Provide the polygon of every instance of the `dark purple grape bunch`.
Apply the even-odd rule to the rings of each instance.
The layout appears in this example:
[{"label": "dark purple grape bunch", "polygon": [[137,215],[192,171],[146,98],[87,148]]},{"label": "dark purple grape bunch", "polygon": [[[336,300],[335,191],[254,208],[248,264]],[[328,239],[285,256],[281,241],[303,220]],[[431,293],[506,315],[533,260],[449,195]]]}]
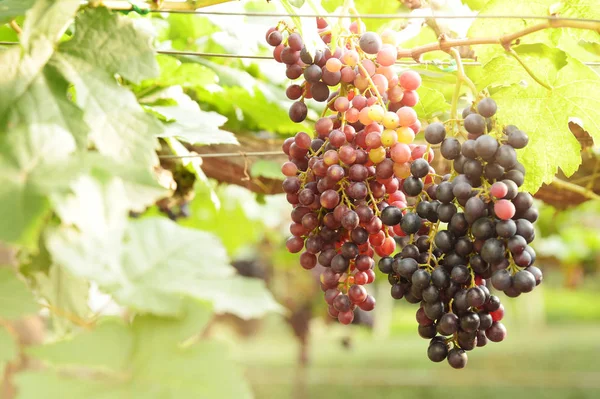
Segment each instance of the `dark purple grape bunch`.
[{"label": "dark purple grape bunch", "polygon": [[[464,368],[467,362],[467,352],[488,343],[504,341],[507,331],[501,321],[504,315],[504,308],[499,298],[487,288],[490,281],[493,288],[512,298],[530,292],[542,282],[542,273],[534,264],[535,252],[529,245],[535,237],[533,225],[538,216],[531,194],[517,191],[524,181],[525,170],[517,159],[516,149],[526,147],[528,136],[515,126],[508,126],[501,130],[495,124],[496,103],[490,98],[485,98],[477,106],[476,111],[472,108],[465,112],[464,127],[470,137],[463,143],[453,137],[448,137],[443,123],[432,123],[425,130],[425,139],[431,145],[440,145],[440,152],[444,158],[452,161],[453,173],[426,187],[426,196],[420,194],[415,202],[403,210],[390,206],[382,211],[382,222],[389,226],[400,226],[406,235],[401,241],[401,251],[393,257],[382,257],[378,264],[379,269],[389,277],[392,298],[404,298],[410,303],[421,303],[416,315],[419,335],[429,340],[428,357],[436,363],[446,359],[453,368]],[[443,230],[439,222],[447,223]]]}]

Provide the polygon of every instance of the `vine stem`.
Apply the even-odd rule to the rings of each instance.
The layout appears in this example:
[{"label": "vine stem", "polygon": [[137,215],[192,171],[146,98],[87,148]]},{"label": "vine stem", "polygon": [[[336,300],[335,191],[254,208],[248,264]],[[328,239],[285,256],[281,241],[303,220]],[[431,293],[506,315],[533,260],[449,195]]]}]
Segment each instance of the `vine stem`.
[{"label": "vine stem", "polygon": [[594,192],[584,187],[565,181],[559,178],[555,177],[553,181],[552,180],[552,185],[556,186],[556,187],[577,193],[591,200],[600,200],[600,196]]},{"label": "vine stem", "polygon": [[455,47],[488,44],[498,44],[504,47],[510,46],[514,41],[522,37],[545,29],[570,28],[592,30],[600,33],[600,23],[588,21],[574,21],[554,19],[547,20],[549,21],[534,25],[516,32],[496,37],[485,37],[461,39],[454,39],[446,38],[435,43],[432,43],[410,49],[398,49],[397,59],[406,58],[412,58],[419,61],[422,54],[435,51],[446,51]]},{"label": "vine stem", "polygon": [[527,65],[511,47],[507,47],[506,50],[508,54],[515,58],[518,62],[525,70],[531,77],[533,79],[539,84],[545,88],[552,91],[552,87],[540,80],[534,73]]}]

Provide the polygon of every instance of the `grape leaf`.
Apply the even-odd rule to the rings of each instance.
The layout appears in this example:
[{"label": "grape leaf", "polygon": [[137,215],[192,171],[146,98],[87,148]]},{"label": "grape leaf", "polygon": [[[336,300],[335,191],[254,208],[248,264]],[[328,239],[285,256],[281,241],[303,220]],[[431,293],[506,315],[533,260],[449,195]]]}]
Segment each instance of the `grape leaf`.
[{"label": "grape leaf", "polygon": [[[162,127],[156,118],[144,112],[131,92],[117,84],[113,77],[115,72],[134,82],[155,76],[159,71],[148,36],[139,33],[134,29],[132,20],[112,14],[105,9],[99,8],[82,13],[76,20],[76,33],[72,39],[61,44],[58,51],[50,61],[76,89],[76,104],[84,111],[84,119],[92,129],[91,138],[101,153],[122,160],[138,161],[147,165],[155,159],[154,149],[156,144],[153,138],[162,132]],[[112,40],[115,35],[123,38]]]},{"label": "grape leaf", "polygon": [[0,373],[4,373],[5,363],[10,361],[16,359],[18,355],[18,350],[17,345],[14,338],[4,328],[0,327]]},{"label": "grape leaf", "polygon": [[190,100],[188,103],[169,107],[153,107],[153,109],[173,121],[166,124],[164,133],[160,134],[159,137],[174,137],[192,144],[202,144],[206,145],[215,144],[240,144],[232,133],[218,128],[227,121],[227,118],[215,112],[209,112],[203,111],[199,108],[198,104]]},{"label": "grape leaf", "polygon": [[31,9],[27,11],[25,20],[20,38],[21,44],[27,49],[38,50],[39,47],[46,49],[48,44],[52,45],[60,39],[70,24],[73,17],[79,8],[81,2],[77,0],[64,0],[60,1],[50,0],[37,0]]},{"label": "grape leaf", "polygon": [[31,347],[27,349],[27,353],[41,360],[47,361],[60,366],[79,366],[109,370],[119,370],[126,366],[134,348],[134,341],[127,325],[121,320],[115,317],[102,320],[93,330],[79,334],[72,339],[68,339],[50,344]]},{"label": "grape leaf", "polygon": [[71,40],[62,43],[59,50],[96,66],[110,73],[116,73],[135,83],[154,77],[159,74],[159,69],[152,46],[152,38],[141,29],[136,29],[133,20],[112,13],[105,8],[101,7],[88,10],[79,14],[76,20],[75,34]]},{"label": "grape leaf", "polygon": [[[61,367],[78,364],[93,369],[109,367],[114,374],[96,374],[94,379],[77,379],[61,376],[53,371],[20,373],[16,380],[21,398],[63,398],[66,391],[77,397],[110,398],[170,399],[190,397],[223,397],[248,398],[251,394],[237,367],[228,357],[223,355],[224,349],[221,345],[207,341],[201,341],[192,346],[182,347],[177,344],[184,339],[202,332],[211,316],[210,308],[205,305],[186,301],[183,314],[178,318],[164,318],[148,315],[136,316],[131,326],[126,326],[115,320],[107,320],[94,331],[80,334],[72,340],[29,349],[29,353],[45,361]],[[85,354],[92,347],[90,355]]]},{"label": "grape leaf", "polygon": [[5,134],[0,136],[0,218],[3,222],[0,228],[0,240],[31,247],[35,247],[44,220],[50,211],[49,195],[68,191],[70,182],[80,173],[77,169],[69,167],[67,159],[75,147],[74,139],[68,132],[55,125],[32,125],[27,128],[18,127]]},{"label": "grape leaf", "polygon": [[[23,46],[16,46],[0,53],[0,110],[0,130],[11,128],[21,123],[29,125],[43,123],[59,124],[67,130],[71,131],[81,144],[85,142],[86,127],[82,120],[80,111],[68,101],[66,95],[67,83],[53,69],[45,69],[46,64],[54,52],[54,43],[63,33],[79,6],[79,2],[74,0],[55,2],[48,0],[40,0],[28,12],[20,39]],[[37,106],[43,101],[44,106]]]},{"label": "grape leaf", "polygon": [[77,166],[81,172],[86,172],[71,184],[71,191],[66,194],[52,196],[52,201],[59,216],[64,223],[76,226],[82,233],[101,236],[111,230],[123,228],[127,220],[129,210],[142,211],[165,195],[167,191],[157,183],[155,178],[151,171],[139,164],[121,163],[97,154],[92,153],[77,159]]},{"label": "grape leaf", "polygon": [[36,287],[40,295],[47,300],[49,304],[60,311],[59,314],[52,313],[53,325],[53,333],[60,336],[65,334],[72,330],[72,323],[65,315],[69,315],[84,319],[88,316],[89,310],[87,303],[89,288],[89,283],[85,280],[76,277],[67,272],[62,268],[58,266],[50,267],[49,274],[43,273],[36,273],[34,276]]},{"label": "grape leaf", "polygon": [[[554,90],[550,91],[529,79],[527,89],[518,84],[501,88],[493,94],[498,106],[498,120],[505,124],[514,124],[528,133],[530,137],[529,145],[519,152],[519,159],[527,170],[526,180],[523,189],[534,193],[543,183],[550,183],[557,171],[558,166],[568,176],[575,172],[581,162],[580,151],[581,147],[568,128],[569,117],[577,117],[582,121],[583,125],[597,143],[600,138],[600,123],[597,117],[597,111],[600,107],[600,99],[590,94],[600,90],[600,76],[574,58],[567,57],[567,65],[558,70],[549,70],[547,75]],[[495,70],[488,70],[489,74]]]},{"label": "grape leaf", "polygon": [[[540,44],[526,44],[517,47],[515,50],[519,57],[526,65],[534,67],[535,76],[550,87],[556,76],[556,72],[562,68],[567,64],[567,56],[563,51]],[[491,60],[484,68],[482,73],[476,83],[479,88],[483,89],[488,87],[505,86],[525,81],[534,85],[538,85],[516,59],[507,54],[503,54]]]},{"label": "grape leaf", "polygon": [[[165,218],[146,218],[135,221],[131,221],[124,232],[112,231],[101,237],[86,236],[67,228],[58,229],[49,235],[47,245],[56,263],[67,268],[74,274],[97,282],[102,289],[113,296],[121,304],[142,311],[165,315],[172,315],[180,312],[185,296],[212,301],[216,309],[227,307],[227,303],[242,293],[236,289],[238,282],[229,282],[236,272],[228,263],[228,257],[220,241],[213,234],[180,226]],[[243,297],[248,301],[233,312],[243,317],[254,317],[259,313],[272,310],[272,304],[265,301],[266,296],[258,297],[261,293],[254,290],[255,303],[244,293]]]},{"label": "grape leaf", "polygon": [[179,85],[186,87],[204,86],[212,84],[218,83],[218,77],[214,71],[202,65],[193,63],[183,63],[174,57],[163,55],[156,56],[160,70],[160,74],[157,78],[145,80],[140,86],[147,87],[155,85],[165,87]]},{"label": "grape leaf", "polygon": [[9,319],[16,319],[28,315],[38,312],[38,307],[31,293],[24,282],[19,279],[15,273],[7,267],[0,267],[0,318]]},{"label": "grape leaf", "polygon": [[24,15],[28,9],[32,7],[36,0],[4,0],[0,2],[0,25],[8,22],[16,17]]},{"label": "grape leaf", "polygon": [[447,103],[443,94],[437,90],[422,86],[417,91],[419,95],[419,101],[414,108],[420,118],[423,119],[429,120],[443,113],[450,108],[449,104]]},{"label": "grape leaf", "polygon": [[250,175],[253,177],[263,177],[271,179],[283,180],[285,177],[281,171],[281,167],[279,163],[273,161],[263,160],[258,160],[252,164],[250,171]]},{"label": "grape leaf", "polygon": [[191,227],[211,232],[220,238],[228,253],[233,255],[241,248],[245,245],[250,245],[256,243],[259,238],[260,225],[256,222],[248,218],[241,203],[242,199],[228,194],[222,189],[217,193],[221,203],[221,207],[217,209],[211,206],[212,200],[205,191],[204,185],[196,187],[196,194],[193,200],[190,204],[191,212],[191,216],[181,221],[182,225]]},{"label": "grape leaf", "polygon": [[77,92],[76,101],[80,108],[84,110],[84,119],[92,130],[90,138],[96,145],[100,153],[113,157],[118,160],[140,162],[147,165],[155,158],[155,137],[163,131],[162,127],[156,118],[144,112],[131,91],[118,85],[112,76],[88,63],[67,53],[56,53],[50,62],[74,85]]}]

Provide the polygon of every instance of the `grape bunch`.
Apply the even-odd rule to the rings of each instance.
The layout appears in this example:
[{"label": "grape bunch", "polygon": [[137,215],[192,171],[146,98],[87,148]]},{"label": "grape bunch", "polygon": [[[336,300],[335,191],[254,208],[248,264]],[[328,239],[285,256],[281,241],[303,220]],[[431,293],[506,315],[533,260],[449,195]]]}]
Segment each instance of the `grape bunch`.
[{"label": "grape bunch", "polygon": [[[511,298],[533,290],[542,280],[542,272],[533,265],[536,254],[529,245],[535,237],[533,225],[538,216],[531,195],[518,189],[524,183],[525,171],[514,150],[527,146],[529,136],[514,126],[500,126],[496,121],[497,104],[489,96],[464,110],[460,121],[450,120],[454,127],[449,135],[444,123],[430,123],[424,131],[426,146],[412,143],[422,127],[413,108],[417,103],[421,78],[415,71],[405,70],[398,75],[392,69],[397,53],[393,34],[366,32],[360,22],[352,22],[346,34],[340,34],[333,52],[330,47],[313,55],[308,53],[299,34],[282,23],[267,32],[267,42],[274,47],[274,58],[286,65],[286,76],[294,81],[286,91],[288,98],[295,101],[290,109],[291,121],[303,122],[308,116],[307,98],[327,103],[323,113],[314,123],[314,132],[299,132],[284,142],[283,149],[289,160],[281,166],[285,178],[283,188],[293,209],[287,249],[293,253],[301,252],[300,263],[304,269],[323,267],[320,279],[330,315],[344,324],[352,323],[354,309],[373,310],[376,301],[363,287],[375,280],[374,257],[379,256],[378,269],[389,277],[392,297],[420,305],[416,315],[419,335],[430,340],[427,356],[436,363],[446,359],[453,368],[463,368],[467,362],[467,350],[505,339],[506,329],[502,323],[504,308],[494,290],[502,291]],[[439,176],[431,164],[434,158],[433,148],[439,146],[440,155],[452,165],[450,174]],[[332,40],[324,20],[319,19],[317,25],[324,43]],[[457,133],[466,133],[466,141],[459,141]]]},{"label": "grape bunch", "polygon": [[[525,168],[518,161],[515,149],[524,148],[528,142],[528,136],[515,126],[510,125],[499,131],[493,119],[498,106],[490,97],[479,101],[476,109],[470,108],[463,112],[463,125],[469,138],[461,144],[455,137],[448,137],[444,123],[431,123],[425,130],[425,139],[431,145],[440,145],[440,152],[445,159],[452,161],[452,174],[442,176],[439,182],[430,184],[421,192],[407,192],[404,179],[405,193],[411,196],[405,209],[390,206],[382,211],[382,222],[388,226],[400,226],[404,234],[401,251],[393,257],[382,257],[378,264],[379,269],[389,277],[392,298],[399,299],[404,298],[410,303],[421,303],[416,315],[419,336],[431,340],[427,352],[429,359],[437,363],[446,359],[453,368],[464,368],[467,362],[466,352],[486,345],[488,341],[501,342],[508,332],[501,321],[504,315],[504,308],[498,296],[491,294],[486,281],[490,281],[493,288],[512,298],[530,292],[543,281],[541,270],[533,265],[537,254],[529,245],[535,237],[533,225],[538,216],[531,194],[517,191],[524,181]],[[426,165],[414,168],[415,160],[411,166],[412,178],[417,178]]]},{"label": "grape bunch", "polygon": [[[399,75],[392,69],[397,53],[393,35],[364,32],[361,24],[354,22],[349,26],[349,34],[340,39],[335,51],[328,50],[311,55],[305,49],[301,36],[284,25],[269,29],[266,41],[274,47],[274,59],[286,64],[287,78],[303,80],[288,87],[286,96],[295,101],[290,109],[290,119],[301,123],[307,116],[306,100],[311,98],[319,102],[328,102],[323,114],[316,122],[314,136],[306,132],[299,132],[284,142],[283,149],[290,159],[281,167],[285,178],[283,185],[289,203],[293,205],[291,235],[286,246],[291,253],[301,252],[300,263],[306,269],[312,269],[318,264],[325,268],[320,277],[330,315],[346,325],[353,321],[355,307],[368,311],[374,308],[375,300],[364,287],[375,280],[374,255],[387,256],[396,250],[395,231],[401,229],[384,226],[380,217],[383,209],[392,204],[400,208],[406,207],[406,197],[401,186],[401,178],[410,176],[411,162],[433,152],[423,145],[417,146],[412,143],[421,126],[413,107],[419,99],[415,90],[422,84],[419,74],[408,69]],[[318,24],[324,43],[330,42],[323,19]]]}]

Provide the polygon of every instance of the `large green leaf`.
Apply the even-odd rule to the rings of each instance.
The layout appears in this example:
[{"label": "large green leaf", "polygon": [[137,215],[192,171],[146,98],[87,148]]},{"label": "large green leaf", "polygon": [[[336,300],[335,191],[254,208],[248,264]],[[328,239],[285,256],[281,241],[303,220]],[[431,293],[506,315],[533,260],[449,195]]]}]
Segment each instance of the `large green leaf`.
[{"label": "large green leaf", "polygon": [[20,37],[21,42],[25,48],[30,48],[36,51],[39,46],[45,47],[49,44],[53,44],[59,40],[68,27],[73,17],[77,11],[81,2],[77,0],[63,0],[59,1],[51,0],[37,0],[33,6],[26,14],[25,22],[23,26],[23,31]]},{"label": "large green leaf", "polygon": [[75,148],[75,142],[68,132],[55,125],[32,125],[34,126],[16,128],[5,134],[0,136],[0,218],[3,222],[0,228],[0,240],[35,247],[44,220],[51,210],[48,196],[68,190],[69,185],[79,172],[76,168],[69,167],[67,161],[70,154]]},{"label": "large green leaf", "polygon": [[[524,79],[528,87],[517,84],[501,88],[494,93],[494,97],[498,104],[498,119],[505,124],[515,124],[528,133],[530,137],[529,145],[523,150],[519,150],[519,159],[524,165],[527,171],[524,189],[534,192],[544,183],[550,183],[559,168],[568,176],[576,171],[581,161],[580,152],[580,145],[568,128],[569,118],[575,117],[581,120],[585,128],[596,141],[600,140],[600,123],[597,116],[600,100],[595,95],[600,89],[600,76],[577,60],[568,57],[566,65],[559,69],[548,68],[544,77],[553,88],[549,90],[536,83],[529,77]],[[494,74],[495,70],[491,69],[485,72]],[[496,64],[491,62],[490,67]]]},{"label": "large green leaf", "polygon": [[153,109],[172,121],[166,124],[164,132],[158,137],[175,137],[181,140],[194,144],[202,144],[206,145],[215,144],[239,144],[234,135],[230,132],[218,128],[227,121],[227,118],[215,112],[207,112],[200,109],[197,103],[190,101],[185,104],[181,104],[177,106],[161,106],[153,107]]},{"label": "large green leaf", "polygon": [[76,109],[66,100],[66,84],[53,70],[43,70],[54,51],[54,44],[63,33],[79,6],[79,2],[72,0],[57,2],[46,0],[39,0],[28,13],[21,37],[22,46],[16,46],[0,53],[0,111],[0,129],[14,126],[20,122],[28,124],[39,123],[58,123],[77,136],[87,131]]},{"label": "large green leaf", "polygon": [[444,113],[445,111],[449,110],[450,106],[446,101],[444,95],[440,92],[434,89],[429,88],[425,86],[421,86],[418,90],[419,97],[419,101],[414,108],[420,118],[427,120],[429,120]]},{"label": "large green leaf", "polygon": [[24,15],[26,11],[32,7],[36,0],[4,0],[0,2],[0,24],[3,24],[15,18],[15,17]]},{"label": "large green leaf", "polygon": [[27,352],[38,359],[50,362],[55,365],[62,366],[79,366],[110,370],[117,370],[125,368],[134,348],[133,336],[129,333],[129,327],[124,322],[117,318],[112,318],[101,321],[92,331],[80,333],[72,339],[68,339],[49,344],[28,348]]},{"label": "large green leaf", "polygon": [[160,75],[154,79],[150,79],[142,82],[142,87],[157,86],[165,87],[179,85],[185,87],[200,87],[218,83],[218,77],[214,71],[202,65],[193,63],[183,63],[174,57],[163,55],[156,56],[160,71]]},{"label": "large green leaf", "polygon": [[162,132],[162,127],[156,118],[144,112],[133,93],[123,87],[119,86],[110,74],[98,68],[93,64],[67,53],[57,53],[52,59],[52,64],[63,73],[67,80],[74,84],[77,93],[76,102],[84,111],[84,119],[92,130],[91,139],[102,154],[113,157],[118,160],[140,162],[146,165],[155,157],[154,152],[156,144],[154,137]]},{"label": "large green leaf", "polygon": [[33,296],[23,281],[20,280],[15,273],[7,267],[0,267],[0,318],[9,319],[16,319],[38,312],[38,306],[34,300]]},{"label": "large green leaf", "polygon": [[201,231],[182,227],[165,218],[147,218],[136,221],[132,221],[124,232],[114,229],[101,236],[82,235],[72,229],[58,229],[49,235],[47,244],[55,262],[65,267],[74,274],[97,282],[103,290],[113,295],[120,304],[142,311],[171,316],[181,311],[185,296],[211,301],[217,310],[234,312],[242,317],[255,317],[277,309],[277,305],[265,289],[250,288],[249,294],[240,290],[241,283],[234,277],[235,271],[228,263],[228,257],[219,240],[211,234]]},{"label": "large green leaf", "polygon": [[251,394],[235,364],[223,354],[225,347],[211,342],[201,341],[190,347],[180,347],[178,343],[191,336],[202,332],[211,315],[210,309],[204,305],[186,302],[184,316],[177,319],[152,316],[137,316],[130,327],[114,320],[108,320],[95,331],[81,334],[72,340],[30,349],[30,354],[56,366],[81,365],[94,369],[107,367],[113,374],[98,375],[93,379],[77,379],[61,376],[53,371],[20,373],[17,380],[21,397],[25,399],[43,397],[48,399],[63,398],[66,391],[75,397],[123,399],[175,399],[191,397],[214,398],[249,398]]},{"label": "large green leaf", "polygon": [[153,38],[140,29],[136,29],[132,20],[112,13],[105,8],[95,8],[79,14],[76,20],[75,36],[60,46],[60,52],[65,52],[110,73],[117,73],[126,79],[135,83],[157,76],[159,69],[151,42]]}]

